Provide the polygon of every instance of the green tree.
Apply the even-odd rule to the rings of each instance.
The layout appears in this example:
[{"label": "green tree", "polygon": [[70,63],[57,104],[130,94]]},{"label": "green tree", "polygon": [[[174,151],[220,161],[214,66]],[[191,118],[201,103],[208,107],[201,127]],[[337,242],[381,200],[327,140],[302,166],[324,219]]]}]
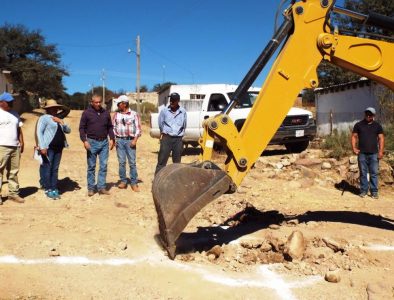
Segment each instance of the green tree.
[{"label": "green tree", "polygon": [[64,88],[62,81],[63,76],[68,76],[67,71],[61,65],[61,58],[59,52],[54,44],[47,44],[44,37],[39,30],[30,31],[22,25],[14,25],[6,24],[0,28],[0,68],[10,70],[15,90],[20,91],[27,91],[39,96],[46,97],[61,98],[65,97]]},{"label": "green tree", "polygon": [[148,88],[147,85],[144,85],[140,86],[140,92],[148,92]]},{"label": "green tree", "polygon": [[163,91],[168,88],[168,87],[172,85],[176,85],[176,83],[172,82],[167,82],[163,83],[159,83],[154,85],[152,89],[153,92],[157,92],[159,93]]}]

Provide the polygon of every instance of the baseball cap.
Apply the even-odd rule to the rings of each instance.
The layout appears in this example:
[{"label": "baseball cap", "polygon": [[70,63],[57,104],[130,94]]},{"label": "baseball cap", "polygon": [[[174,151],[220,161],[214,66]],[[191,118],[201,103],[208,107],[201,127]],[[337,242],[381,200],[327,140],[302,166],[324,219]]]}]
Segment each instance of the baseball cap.
[{"label": "baseball cap", "polygon": [[180,101],[180,95],[177,93],[171,93],[169,97],[171,99],[169,100]]},{"label": "baseball cap", "polygon": [[364,112],[369,112],[373,114],[374,116],[376,114],[376,110],[372,107],[367,107],[369,108],[366,108]]},{"label": "baseball cap", "polygon": [[14,99],[10,93],[4,92],[4,93],[0,95],[0,101],[4,101],[9,102],[13,101]]}]

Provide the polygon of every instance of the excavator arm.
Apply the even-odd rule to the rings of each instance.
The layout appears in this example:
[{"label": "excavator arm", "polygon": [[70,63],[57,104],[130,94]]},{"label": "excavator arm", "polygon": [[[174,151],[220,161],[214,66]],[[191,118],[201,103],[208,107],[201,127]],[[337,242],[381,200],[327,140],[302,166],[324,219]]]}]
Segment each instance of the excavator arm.
[{"label": "excavator arm", "polygon": [[[173,164],[166,167],[156,175],[153,183],[152,192],[158,216],[160,235],[163,244],[171,259],[175,257],[176,246],[175,242],[190,220],[207,204],[222,194],[235,192],[250,169],[266,147],[287,114],[300,90],[307,88],[314,88],[318,87],[317,67],[323,59],[336,65],[381,83],[394,90],[394,61],[391,56],[394,52],[394,43],[342,35],[335,30],[331,32],[329,15],[331,10],[345,11],[335,7],[333,0],[306,0],[294,2],[284,13],[286,19],[245,77],[235,92],[231,103],[222,113],[206,120],[204,124],[204,134],[200,141],[202,152],[199,163],[190,165],[180,164]],[[228,114],[242,96],[246,92],[280,44],[283,45],[240,132],[239,132]],[[226,149],[227,158],[220,168],[211,161],[214,140],[220,140]],[[372,21],[383,23],[394,31],[393,20],[375,15]]]}]

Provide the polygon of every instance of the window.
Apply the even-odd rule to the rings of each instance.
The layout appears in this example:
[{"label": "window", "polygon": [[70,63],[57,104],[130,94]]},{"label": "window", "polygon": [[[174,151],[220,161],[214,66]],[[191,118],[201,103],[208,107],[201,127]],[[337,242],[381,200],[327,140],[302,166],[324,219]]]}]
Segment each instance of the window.
[{"label": "window", "polygon": [[205,98],[205,94],[190,94],[190,99],[193,100],[198,100],[203,99]]},{"label": "window", "polygon": [[[250,91],[242,97],[241,98],[239,102],[236,106],[236,108],[248,108],[252,107],[257,98],[258,94],[258,92],[252,92]],[[235,93],[228,93],[229,98],[232,99],[234,94]]]},{"label": "window", "polygon": [[209,103],[208,106],[208,111],[221,111],[226,107],[228,103],[224,95],[222,94],[212,94],[210,97]]}]

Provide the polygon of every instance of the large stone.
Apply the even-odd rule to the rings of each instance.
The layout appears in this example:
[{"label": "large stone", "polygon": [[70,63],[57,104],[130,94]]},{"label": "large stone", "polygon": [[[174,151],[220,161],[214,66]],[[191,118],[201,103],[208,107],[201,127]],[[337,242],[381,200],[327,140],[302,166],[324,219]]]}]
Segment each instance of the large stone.
[{"label": "large stone", "polygon": [[336,283],[340,282],[341,278],[338,270],[334,271],[330,271],[325,274],[325,280],[332,283]]},{"label": "large stone", "polygon": [[294,164],[298,166],[311,167],[318,166],[322,163],[321,159],[315,158],[300,158],[296,160]]},{"label": "large stone", "polygon": [[289,237],[285,245],[284,253],[288,255],[292,259],[302,259],[305,249],[305,241],[303,235],[301,231],[294,231]]},{"label": "large stone", "polygon": [[393,169],[388,163],[383,160],[380,160],[379,165],[379,178],[380,182],[387,184],[393,184],[394,182],[393,173]]}]

